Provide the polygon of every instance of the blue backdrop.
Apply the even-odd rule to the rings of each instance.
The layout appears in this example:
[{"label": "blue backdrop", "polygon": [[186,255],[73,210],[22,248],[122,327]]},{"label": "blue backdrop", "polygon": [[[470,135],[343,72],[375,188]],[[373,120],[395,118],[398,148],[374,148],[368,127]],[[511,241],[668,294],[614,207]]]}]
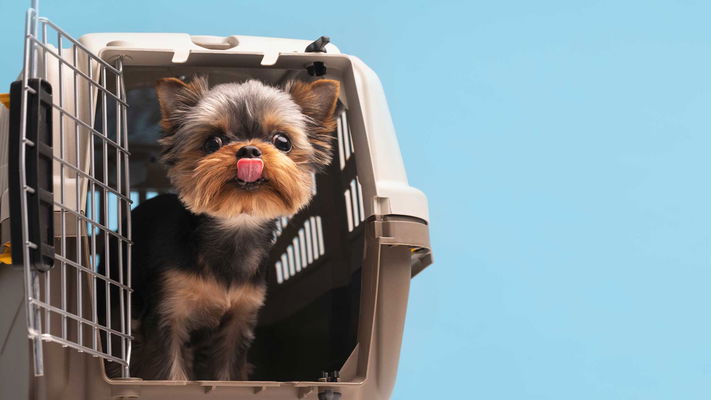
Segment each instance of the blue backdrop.
[{"label": "blue backdrop", "polygon": [[[711,149],[711,7],[704,1],[467,2],[361,1],[340,4],[297,1],[56,1],[42,0],[40,11],[76,36],[91,32],[114,31],[182,32],[219,35],[240,34],[309,38],[328,33],[343,51],[361,57],[380,75],[387,93],[411,183],[425,191],[430,199],[432,239],[436,263],[413,281],[395,399],[711,399],[711,293],[709,153]],[[8,85],[20,70],[23,11],[29,2],[1,0],[2,25],[0,79]]]}]

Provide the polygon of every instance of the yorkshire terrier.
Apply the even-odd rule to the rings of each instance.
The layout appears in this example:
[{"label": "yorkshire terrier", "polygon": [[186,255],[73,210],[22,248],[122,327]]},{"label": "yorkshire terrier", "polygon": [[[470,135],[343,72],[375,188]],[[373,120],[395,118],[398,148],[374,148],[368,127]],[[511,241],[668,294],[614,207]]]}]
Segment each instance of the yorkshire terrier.
[{"label": "yorkshire terrier", "polygon": [[267,252],[272,244],[276,218],[293,214],[306,205],[312,197],[315,174],[329,164],[340,82],[322,79],[311,82],[294,81],[278,89],[253,80],[242,83],[221,84],[209,89],[206,78],[198,76],[188,83],[172,78],[159,79],[156,89],[160,105],[163,134],[161,160],[176,191],[176,195],[162,195],[141,203],[132,213],[134,309],[135,339],[130,367],[131,375],[145,379],[191,380],[247,380],[251,367],[247,360],[247,353],[253,338],[258,311],[264,302],[266,289],[264,271]]}]

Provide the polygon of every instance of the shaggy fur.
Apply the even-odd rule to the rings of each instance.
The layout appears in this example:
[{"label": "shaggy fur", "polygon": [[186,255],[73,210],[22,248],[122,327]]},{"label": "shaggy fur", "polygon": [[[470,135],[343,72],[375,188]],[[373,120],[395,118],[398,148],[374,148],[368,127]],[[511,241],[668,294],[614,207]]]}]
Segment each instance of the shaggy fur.
[{"label": "shaggy fur", "polygon": [[[263,276],[264,260],[272,241],[275,218],[295,213],[307,204],[313,193],[312,175],[331,162],[331,132],[335,129],[335,111],[339,90],[338,81],[292,82],[282,88],[271,87],[255,81],[219,85],[209,90],[206,79],[197,76],[189,84],[173,78],[161,79],[156,86],[165,134],[160,142],[163,148],[162,159],[178,195],[162,195],[141,204],[133,213],[133,257],[134,313],[137,329],[130,368],[132,375],[146,379],[190,380],[195,379],[243,380],[248,378],[250,368],[246,358],[259,309],[263,303],[266,290]],[[264,167],[261,180],[246,183],[236,177],[238,154],[244,146],[254,146],[260,151]],[[275,135],[287,136],[292,144],[288,152],[275,146]],[[221,145],[216,151],[206,151],[206,142],[218,137]]]}]

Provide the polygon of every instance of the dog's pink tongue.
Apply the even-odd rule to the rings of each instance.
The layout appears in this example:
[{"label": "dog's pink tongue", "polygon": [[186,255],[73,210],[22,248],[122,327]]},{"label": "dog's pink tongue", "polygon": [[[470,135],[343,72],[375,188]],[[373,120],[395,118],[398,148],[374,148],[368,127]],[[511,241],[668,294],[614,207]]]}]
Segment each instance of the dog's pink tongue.
[{"label": "dog's pink tongue", "polygon": [[245,182],[254,182],[261,178],[263,169],[263,160],[256,158],[243,158],[238,160],[237,165],[237,178]]}]

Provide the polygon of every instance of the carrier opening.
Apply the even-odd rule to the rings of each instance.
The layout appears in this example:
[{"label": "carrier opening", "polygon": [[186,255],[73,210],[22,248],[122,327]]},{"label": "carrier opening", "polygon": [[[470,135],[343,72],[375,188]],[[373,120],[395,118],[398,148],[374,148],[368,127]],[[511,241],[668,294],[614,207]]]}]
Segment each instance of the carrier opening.
[{"label": "carrier opening", "polygon": [[[345,107],[341,104],[338,109],[337,129],[333,132],[333,158],[326,170],[314,176],[316,184],[313,198],[308,205],[296,214],[278,219],[275,240],[268,257],[266,276],[268,288],[265,303],[259,314],[255,338],[247,359],[254,368],[249,380],[270,381],[317,381],[326,372],[339,371],[356,346],[361,288],[361,267],[364,247],[362,225],[364,218],[363,197],[355,166],[355,155]],[[161,136],[159,105],[155,89],[156,80],[167,77],[207,76],[211,87],[218,84],[256,79],[267,84],[277,86],[293,79],[311,80],[306,71],[270,69],[126,67],[123,72],[128,106],[126,119],[128,140],[130,177],[130,197],[133,207],[159,194],[174,192],[160,159],[161,151],[158,141]],[[98,220],[117,231],[120,223],[117,210],[118,199],[110,195],[106,204],[99,192],[94,192],[89,197],[96,196],[94,206]],[[121,165],[113,151],[105,154],[95,142],[94,165],[103,165],[106,156],[109,181],[119,175],[116,170]],[[107,98],[106,121],[102,120],[103,105],[100,99],[97,109],[96,127],[116,125],[115,99]],[[97,295],[99,311],[105,308],[104,298],[118,299],[116,289],[108,298],[100,287]],[[120,371],[112,361],[105,361],[108,377],[120,377]],[[112,349],[120,349],[118,338],[114,338]],[[102,335],[102,343],[106,346],[106,335]],[[106,257],[102,250],[97,257]],[[115,247],[108,252],[116,255]]]}]

